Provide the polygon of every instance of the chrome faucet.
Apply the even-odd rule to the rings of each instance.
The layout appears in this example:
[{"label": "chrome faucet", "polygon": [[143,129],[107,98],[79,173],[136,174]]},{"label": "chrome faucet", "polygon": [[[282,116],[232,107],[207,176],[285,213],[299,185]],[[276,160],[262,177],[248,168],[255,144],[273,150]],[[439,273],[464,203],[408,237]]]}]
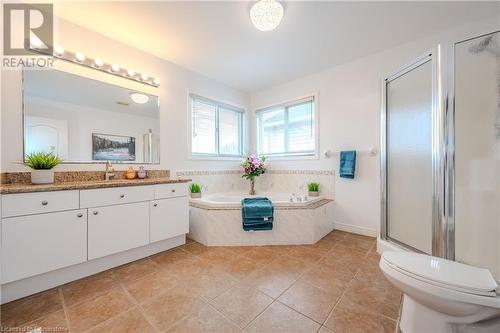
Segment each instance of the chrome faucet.
[{"label": "chrome faucet", "polygon": [[290,202],[302,202],[302,197],[299,195],[295,193],[292,193],[291,195]]},{"label": "chrome faucet", "polygon": [[114,169],[112,163],[110,161],[106,161],[106,167],[105,176],[105,180],[108,181],[115,176],[114,171]]}]

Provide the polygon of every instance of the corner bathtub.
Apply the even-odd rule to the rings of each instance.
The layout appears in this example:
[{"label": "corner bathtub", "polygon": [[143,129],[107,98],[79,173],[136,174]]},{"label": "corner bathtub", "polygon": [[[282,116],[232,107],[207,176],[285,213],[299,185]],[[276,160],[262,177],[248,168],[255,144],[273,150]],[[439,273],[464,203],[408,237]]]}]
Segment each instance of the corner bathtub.
[{"label": "corner bathtub", "polygon": [[[300,202],[290,202],[291,194],[287,193],[259,193],[255,196],[251,196],[245,193],[228,192],[210,194],[198,199],[190,199],[190,230],[188,236],[196,241],[208,246],[282,245],[313,244],[333,230],[333,200],[325,199],[321,197],[307,197],[307,200]],[[267,197],[273,202],[274,209],[274,217],[273,230],[267,231],[254,231],[248,232],[242,230],[241,200],[247,197]]]}]

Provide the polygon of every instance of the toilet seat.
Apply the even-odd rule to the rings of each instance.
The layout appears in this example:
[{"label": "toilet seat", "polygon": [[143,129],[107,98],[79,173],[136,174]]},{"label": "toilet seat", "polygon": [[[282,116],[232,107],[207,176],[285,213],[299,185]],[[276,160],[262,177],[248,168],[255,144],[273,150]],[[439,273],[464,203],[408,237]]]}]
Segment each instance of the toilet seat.
[{"label": "toilet seat", "polygon": [[384,252],[382,256],[383,262],[393,269],[401,273],[417,280],[443,288],[456,291],[467,294],[490,297],[497,296],[495,290],[498,286],[491,274],[487,269],[483,269],[451,261],[422,254],[403,252]]}]

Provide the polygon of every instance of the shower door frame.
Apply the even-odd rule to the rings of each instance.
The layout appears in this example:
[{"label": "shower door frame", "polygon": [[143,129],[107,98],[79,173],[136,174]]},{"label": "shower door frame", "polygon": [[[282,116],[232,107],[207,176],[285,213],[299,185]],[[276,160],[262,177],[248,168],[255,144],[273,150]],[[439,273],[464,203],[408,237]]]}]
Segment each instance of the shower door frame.
[{"label": "shower door frame", "polygon": [[432,195],[429,199],[432,200],[432,255],[442,257],[446,257],[447,253],[445,244],[446,240],[446,212],[444,208],[444,186],[439,186],[445,182],[444,171],[444,167],[446,163],[445,138],[444,136],[446,124],[442,98],[442,81],[441,47],[430,49],[423,55],[398,70],[392,74],[385,77],[382,81],[382,100],[380,118],[380,160],[381,182],[381,224],[380,237],[384,240],[409,250],[417,252],[421,251],[388,236],[388,204],[387,145],[387,84],[394,80],[429,62],[431,63],[432,71],[432,99],[431,103],[432,111]]}]

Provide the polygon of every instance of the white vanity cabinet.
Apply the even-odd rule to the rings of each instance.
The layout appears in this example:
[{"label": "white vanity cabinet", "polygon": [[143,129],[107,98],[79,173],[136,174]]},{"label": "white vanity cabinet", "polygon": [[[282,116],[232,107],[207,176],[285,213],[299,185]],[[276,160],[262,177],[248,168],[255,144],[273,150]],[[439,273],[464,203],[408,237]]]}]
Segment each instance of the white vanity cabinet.
[{"label": "white vanity cabinet", "polygon": [[[45,290],[36,284],[42,283],[47,287],[53,286],[51,281],[68,282],[72,280],[71,276],[81,277],[159,252],[185,243],[185,236],[189,227],[187,186],[184,182],[173,184],[156,184],[136,186],[123,186],[104,188],[8,194],[3,194],[1,198],[1,280],[2,286],[18,282],[24,286],[26,282],[22,279],[32,281],[32,291]],[[13,294],[24,296],[29,294],[12,286]],[[58,269],[64,269],[57,279],[53,279]],[[51,279],[43,279],[44,273],[51,274]],[[7,296],[10,300],[18,296]]]},{"label": "white vanity cabinet", "polygon": [[87,210],[80,209],[59,212],[4,218],[2,220],[2,251],[1,256],[2,284],[83,262],[87,260]]},{"label": "white vanity cabinet", "polygon": [[88,221],[88,259],[90,260],[149,244],[149,202],[134,203],[93,208],[89,208],[88,212],[89,216]]},{"label": "white vanity cabinet", "polygon": [[150,201],[150,241],[155,242],[188,233],[189,229],[189,220],[188,199],[186,196],[180,197]]}]

